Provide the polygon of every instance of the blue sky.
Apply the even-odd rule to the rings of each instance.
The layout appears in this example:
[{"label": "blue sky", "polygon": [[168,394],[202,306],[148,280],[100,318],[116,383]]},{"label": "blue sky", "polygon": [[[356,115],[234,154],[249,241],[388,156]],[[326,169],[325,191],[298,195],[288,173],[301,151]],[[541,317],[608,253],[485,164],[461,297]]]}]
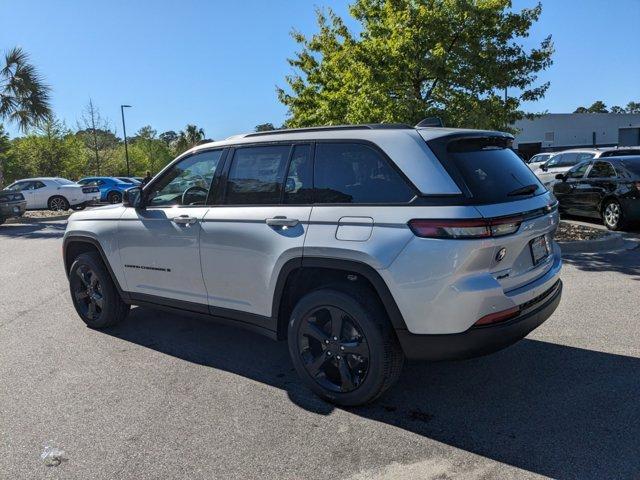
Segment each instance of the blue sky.
[{"label": "blue sky", "polygon": [[[0,0],[3,22],[0,31],[0,51],[18,45],[25,49],[53,89],[53,106],[57,115],[73,128],[90,96],[121,134],[119,104],[126,103],[134,105],[127,112],[127,134],[131,134],[148,123],[159,131],[182,129],[186,123],[195,123],[204,128],[208,137],[216,139],[253,129],[256,124],[267,122],[279,124],[285,119],[286,109],[276,100],[276,85],[284,86],[284,76],[291,72],[286,60],[297,48],[289,34],[293,27],[307,34],[315,31],[314,6],[330,6],[343,17],[347,16],[347,1],[329,0],[307,1],[303,0],[151,1],[62,1]],[[527,106],[532,111],[571,112],[579,105],[602,99],[608,104],[624,105],[631,100],[640,101],[640,54],[638,50],[637,33],[640,22],[640,0],[543,0],[543,15],[524,44],[535,43],[552,33],[556,47],[554,65],[541,75],[541,81],[552,81],[546,99]],[[514,0],[515,9],[535,5],[535,0]]]}]

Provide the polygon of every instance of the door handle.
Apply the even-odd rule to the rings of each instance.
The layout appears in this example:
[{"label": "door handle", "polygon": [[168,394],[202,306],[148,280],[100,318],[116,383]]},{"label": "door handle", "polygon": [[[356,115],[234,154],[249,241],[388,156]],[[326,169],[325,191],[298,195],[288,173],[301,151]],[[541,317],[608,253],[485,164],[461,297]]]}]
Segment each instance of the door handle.
[{"label": "door handle", "polygon": [[291,219],[284,216],[274,216],[276,217],[266,219],[266,224],[270,226],[293,227],[299,223],[299,219]]},{"label": "door handle", "polygon": [[173,218],[172,221],[177,224],[182,225],[189,225],[193,224],[197,222],[197,218],[186,215],[181,215]]}]

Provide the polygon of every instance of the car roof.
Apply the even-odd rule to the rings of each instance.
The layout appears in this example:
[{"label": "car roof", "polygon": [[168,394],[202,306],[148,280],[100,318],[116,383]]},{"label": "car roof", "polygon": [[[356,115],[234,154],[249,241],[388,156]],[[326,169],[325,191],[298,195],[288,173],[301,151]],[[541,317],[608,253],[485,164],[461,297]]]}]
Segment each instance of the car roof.
[{"label": "car roof", "polygon": [[509,135],[498,131],[454,128],[432,127],[420,127],[416,128],[399,124],[365,124],[363,125],[346,125],[275,130],[263,132],[252,132],[231,136],[221,141],[209,142],[193,147],[189,152],[215,147],[219,147],[260,142],[279,141],[287,141],[335,139],[367,140],[372,141],[381,138],[388,138],[390,134],[418,134],[426,141],[447,136],[466,133],[474,133],[480,135],[502,136]]},{"label": "car roof", "polygon": [[26,178],[17,180],[13,183],[20,181],[41,181],[46,180],[55,181],[60,179],[65,180],[72,181],[62,177],[29,177],[31,178]]}]

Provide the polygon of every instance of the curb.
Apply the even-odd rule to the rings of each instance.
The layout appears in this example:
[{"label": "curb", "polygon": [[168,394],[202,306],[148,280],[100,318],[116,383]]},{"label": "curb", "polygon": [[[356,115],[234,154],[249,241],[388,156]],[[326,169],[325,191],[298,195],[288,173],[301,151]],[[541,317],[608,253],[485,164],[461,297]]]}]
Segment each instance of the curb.
[{"label": "curb", "polygon": [[19,217],[17,218],[13,217],[6,220],[5,224],[28,224],[41,223],[49,221],[65,220],[69,218],[70,215],[58,215],[60,216],[44,217],[37,218],[29,217]]},{"label": "curb", "polygon": [[565,242],[558,242],[559,245],[563,254],[586,253],[594,253],[607,252],[615,250],[626,249],[627,243],[620,233],[609,233],[601,238],[593,240],[588,240]]}]

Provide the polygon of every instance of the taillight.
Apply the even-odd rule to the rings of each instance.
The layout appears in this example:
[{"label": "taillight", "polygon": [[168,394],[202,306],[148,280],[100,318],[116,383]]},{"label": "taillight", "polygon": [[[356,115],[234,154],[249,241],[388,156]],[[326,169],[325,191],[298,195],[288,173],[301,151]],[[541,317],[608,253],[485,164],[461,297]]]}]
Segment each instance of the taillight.
[{"label": "taillight", "polygon": [[436,219],[413,219],[407,223],[416,236],[426,238],[442,238],[465,239],[496,237],[507,235],[517,232],[522,222],[522,217],[503,217],[505,218],[485,219],[438,220]]}]

